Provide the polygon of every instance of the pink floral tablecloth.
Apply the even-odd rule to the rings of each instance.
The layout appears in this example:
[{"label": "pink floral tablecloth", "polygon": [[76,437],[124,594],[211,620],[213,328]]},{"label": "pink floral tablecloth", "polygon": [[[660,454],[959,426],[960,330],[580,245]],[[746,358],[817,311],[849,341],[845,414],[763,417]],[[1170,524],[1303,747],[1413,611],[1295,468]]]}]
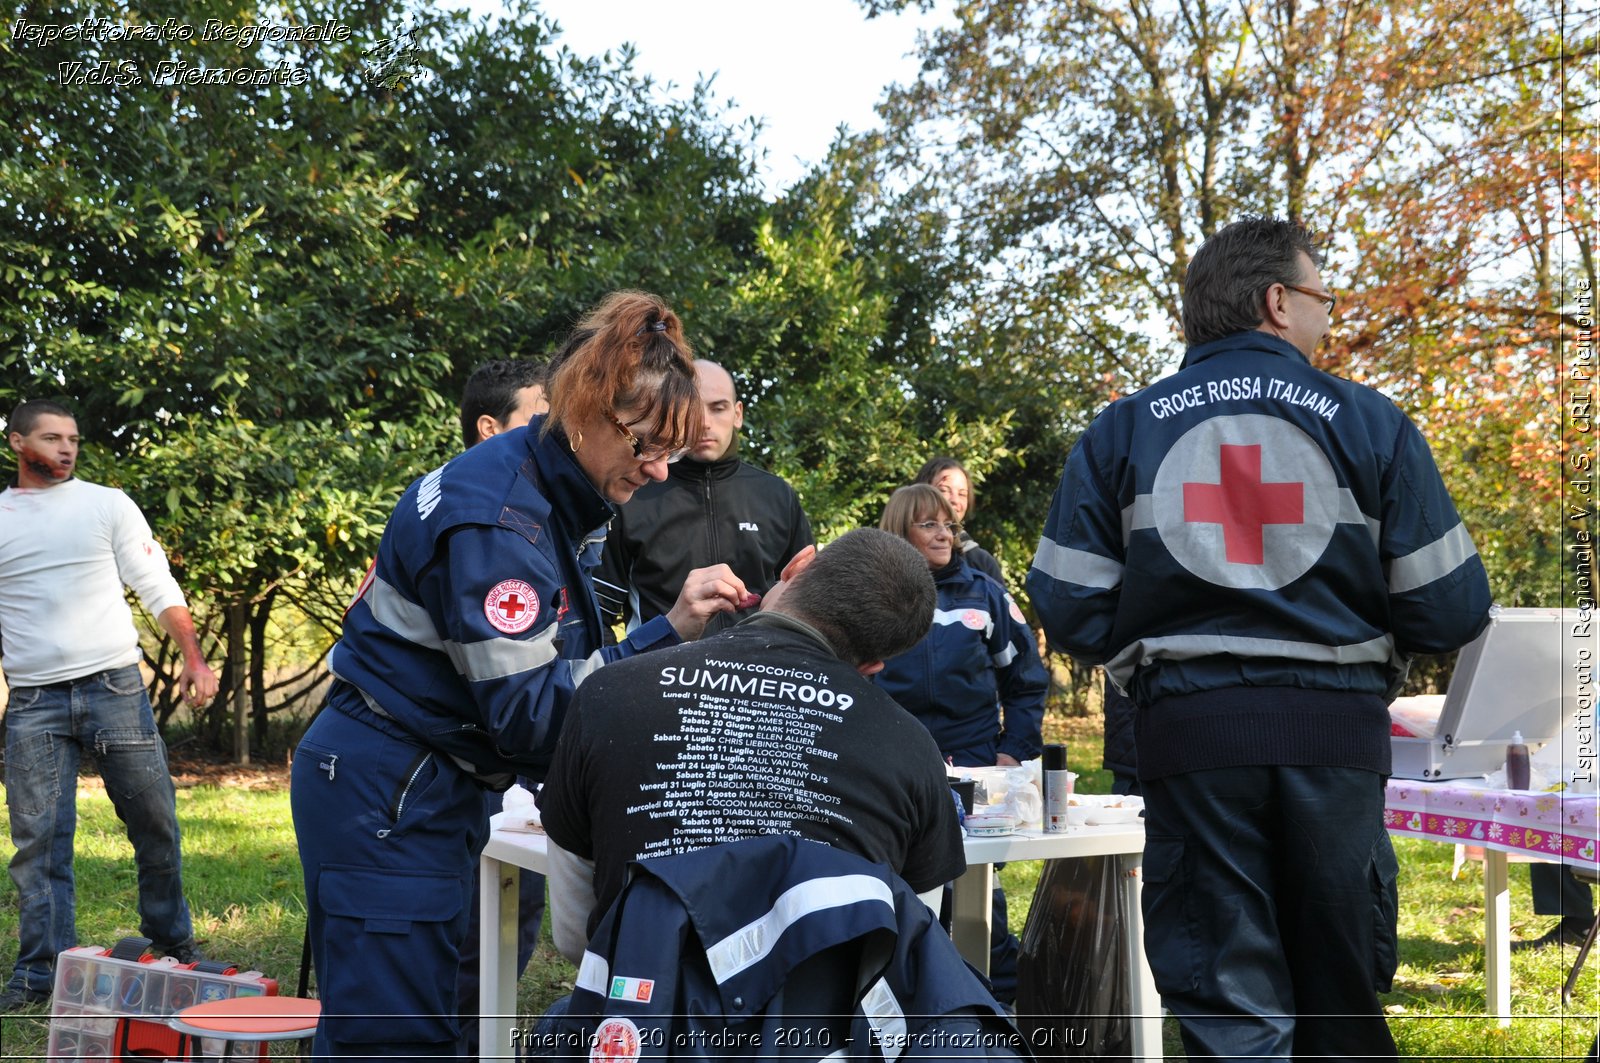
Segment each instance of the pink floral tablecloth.
[{"label": "pink floral tablecloth", "polygon": [[1597,795],[1571,795],[1471,788],[1456,784],[1393,780],[1386,789],[1385,825],[1390,833],[1492,848],[1590,868],[1597,868]]}]

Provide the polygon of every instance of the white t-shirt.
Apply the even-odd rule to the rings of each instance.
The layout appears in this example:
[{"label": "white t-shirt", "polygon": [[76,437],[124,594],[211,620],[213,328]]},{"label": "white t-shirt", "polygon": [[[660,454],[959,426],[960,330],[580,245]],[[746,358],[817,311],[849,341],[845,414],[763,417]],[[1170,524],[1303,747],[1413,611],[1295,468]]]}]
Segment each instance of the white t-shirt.
[{"label": "white t-shirt", "polygon": [[123,587],[132,587],[152,616],[185,602],[163,552],[136,504],[120,490],[76,479],[42,489],[9,488],[0,493],[0,665],[10,686],[38,686],[70,680],[139,662],[141,655],[137,633]]}]

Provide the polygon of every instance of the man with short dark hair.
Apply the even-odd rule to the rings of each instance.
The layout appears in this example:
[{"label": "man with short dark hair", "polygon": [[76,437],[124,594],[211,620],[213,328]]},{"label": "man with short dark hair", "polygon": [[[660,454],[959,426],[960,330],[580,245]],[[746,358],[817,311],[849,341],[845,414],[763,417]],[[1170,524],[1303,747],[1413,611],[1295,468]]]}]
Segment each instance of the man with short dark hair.
[{"label": "man with short dark hair", "polygon": [[187,963],[201,958],[183,891],[175,791],[138,662],[143,655],[123,586],[131,587],[183,654],[178,689],[191,709],[209,702],[219,687],[200,650],[191,615],[162,549],[135,503],[121,491],[74,478],[81,438],[72,412],[50,401],[20,403],[8,422],[8,442],[18,458],[17,482],[0,493],[0,628],[7,685],[5,784],[15,854],[9,869],[19,895],[20,953],[0,1001],[0,1013],[48,1001],[57,953],[76,946],[73,853],[79,759],[91,754],[134,849],[141,931],[161,952]]},{"label": "man with short dark hair", "polygon": [[1189,267],[1182,300],[1187,349],[1181,371],[1107,407],[1070,454],[1027,582],[1050,643],[1106,671],[1136,702],[1137,769],[1147,808],[1144,901],[1146,950],[1165,1006],[1179,1017],[1188,1055],[1233,1058],[1393,1058],[1396,1050],[1376,994],[1389,988],[1396,961],[1396,861],[1381,819],[1390,755],[1388,706],[1413,654],[1448,652],[1473,639],[1486,624],[1490,598],[1485,572],[1419,431],[1392,402],[1375,391],[1314,369],[1309,360],[1328,331],[1333,298],[1319,277],[1316,253],[1305,228],[1278,219],[1252,218],[1225,227],[1202,246]]},{"label": "man with short dark hair", "polygon": [[871,528],[850,532],[824,549],[797,575],[773,587],[759,613],[721,635],[597,672],[583,684],[572,703],[538,804],[551,843],[551,929],[563,954],[577,956],[624,883],[629,862],[769,834],[795,834],[888,865],[916,891],[925,892],[951,881],[965,869],[962,839],[938,749],[924,726],[864,678],[921,639],[930,624],[936,595],[926,562],[908,542]]},{"label": "man with short dark hair", "polygon": [[[781,569],[814,539],[797,493],[783,479],[743,462],[737,455],[738,433],[743,424],[743,410],[731,375],[720,365],[701,359],[694,363],[703,407],[703,432],[689,452],[669,467],[667,480],[644,485],[613,519],[594,583],[604,617],[632,629],[669,610],[690,570],[713,564],[726,563],[754,594],[762,594],[777,581]],[[738,622],[737,614],[714,616],[706,630],[707,636]]]},{"label": "man with short dark hair", "polygon": [[517,359],[490,361],[478,367],[469,378],[461,401],[460,412],[463,446],[469,448],[487,438],[527,424],[535,417],[547,411],[547,366],[540,362]]}]

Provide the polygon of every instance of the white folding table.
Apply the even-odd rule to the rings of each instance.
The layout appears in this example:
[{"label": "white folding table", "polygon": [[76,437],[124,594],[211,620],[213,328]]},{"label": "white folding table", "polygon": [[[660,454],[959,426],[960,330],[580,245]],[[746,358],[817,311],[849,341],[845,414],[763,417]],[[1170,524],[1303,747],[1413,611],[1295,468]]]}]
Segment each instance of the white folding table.
[{"label": "white folding table", "polygon": [[[1009,836],[965,839],[968,870],[954,885],[952,936],[963,956],[982,971],[988,970],[993,862],[1112,856],[1117,860],[1129,917],[1126,943],[1131,977],[1134,1058],[1158,1061],[1162,1059],[1160,1002],[1144,952],[1139,897],[1144,836],[1141,822],[1127,825],[1071,826],[1067,832],[1054,834],[1026,830]],[[516,1016],[516,978],[517,901],[520,870],[547,871],[546,837],[542,834],[500,829],[501,814],[483,853],[480,880],[480,998],[485,1009],[480,1021],[480,1059],[512,1059],[518,1052],[511,1039]]]}]

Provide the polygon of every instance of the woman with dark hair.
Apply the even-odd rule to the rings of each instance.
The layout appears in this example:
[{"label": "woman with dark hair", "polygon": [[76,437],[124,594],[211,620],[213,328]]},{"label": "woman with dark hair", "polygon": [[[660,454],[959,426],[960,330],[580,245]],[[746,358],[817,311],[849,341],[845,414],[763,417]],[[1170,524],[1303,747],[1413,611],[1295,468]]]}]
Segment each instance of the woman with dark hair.
[{"label": "woman with dark hair", "polygon": [[[952,457],[940,455],[928,460],[914,477],[913,483],[931,485],[945,497],[953,512],[953,520],[959,524],[963,522],[972,502],[973,490],[970,477],[962,463]],[[961,556],[972,568],[989,576],[1004,587],[1005,583],[1002,568],[995,557],[977,544],[963,528],[956,537],[956,545]]]},{"label": "woman with dark hair", "polygon": [[[879,528],[905,538],[925,556],[933,575],[938,602],[930,632],[912,649],[889,660],[873,680],[928,728],[949,764],[964,767],[1012,765],[1038,756],[1042,749],[1041,730],[1048,677],[1038,656],[1035,640],[1015,602],[998,582],[972,568],[954,546],[961,529],[945,496],[927,484],[916,484],[895,490],[884,510]],[[990,974],[996,997],[1007,1004],[1015,1001],[1018,942],[1007,930],[1004,895],[996,884]]]},{"label": "woman with dark hair", "polygon": [[342,637],[329,658],[334,679],[324,707],[300,743],[292,769],[292,808],[305,878],[309,930],[324,1010],[315,1043],[316,1056],[399,1055],[420,1058],[459,1052],[456,977],[475,866],[488,834],[484,791],[505,788],[518,773],[541,781],[573,691],[588,673],[612,660],[698,637],[711,615],[737,607],[746,589],[726,565],[693,571],[671,612],[604,648],[589,576],[613,511],[697,438],[701,413],[691,353],[676,315],[654,295],[619,291],[579,323],[589,334],[553,372],[549,415],[481,443],[413,483],[402,496],[383,534],[376,560],[345,617]]}]

